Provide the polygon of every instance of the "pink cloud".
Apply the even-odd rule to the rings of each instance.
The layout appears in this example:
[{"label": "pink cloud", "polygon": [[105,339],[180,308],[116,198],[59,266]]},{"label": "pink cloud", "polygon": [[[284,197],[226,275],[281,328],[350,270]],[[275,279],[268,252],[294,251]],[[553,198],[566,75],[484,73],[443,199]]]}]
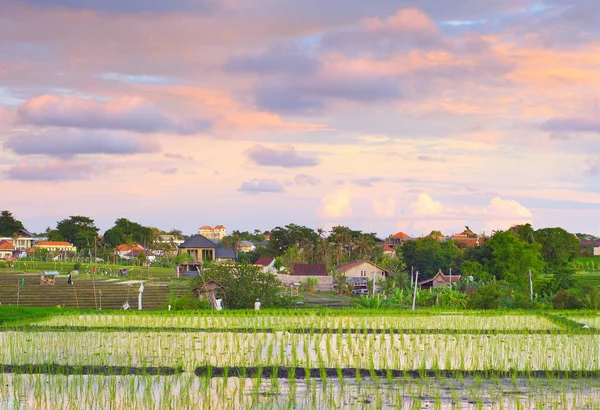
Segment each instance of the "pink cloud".
[{"label": "pink cloud", "polygon": [[63,161],[57,160],[49,162],[32,164],[21,162],[9,168],[5,171],[5,175],[9,180],[30,181],[58,181],[81,180],[88,179],[97,172],[88,163],[81,161]]},{"label": "pink cloud", "polygon": [[174,121],[166,116],[150,103],[138,97],[119,97],[106,101],[79,98],[68,96],[44,95],[29,100],[18,108],[18,118],[21,123],[40,126],[68,127],[90,129],[98,129],[125,130],[142,133],[169,132],[180,134],[191,134],[206,130],[209,125],[208,121],[198,118],[186,121]]}]

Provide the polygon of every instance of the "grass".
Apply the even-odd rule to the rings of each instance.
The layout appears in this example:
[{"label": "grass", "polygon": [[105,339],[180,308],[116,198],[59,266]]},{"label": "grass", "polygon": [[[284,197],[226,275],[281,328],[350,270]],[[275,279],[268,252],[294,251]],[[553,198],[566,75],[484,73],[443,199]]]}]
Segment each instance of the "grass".
[{"label": "grass", "polygon": [[22,307],[2,306],[0,309],[0,325],[6,325],[15,323],[30,322],[35,320],[39,320],[47,318],[56,314],[56,309],[48,308],[30,308]]}]

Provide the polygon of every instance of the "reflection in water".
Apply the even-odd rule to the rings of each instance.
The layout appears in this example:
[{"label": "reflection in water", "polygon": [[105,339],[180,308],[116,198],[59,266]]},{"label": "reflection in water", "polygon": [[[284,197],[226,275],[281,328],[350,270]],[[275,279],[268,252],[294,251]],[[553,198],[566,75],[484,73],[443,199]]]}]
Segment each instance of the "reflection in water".
[{"label": "reflection in water", "polygon": [[94,409],[107,408],[152,409],[186,408],[219,409],[261,408],[290,409],[435,408],[443,409],[464,408],[492,409],[509,408],[539,409],[544,408],[596,408],[600,402],[600,379],[543,379],[537,378],[505,379],[466,379],[438,378],[375,380],[370,378],[341,380],[337,378],[288,381],[283,379],[204,378],[185,373],[177,376],[110,376],[0,375],[0,408],[79,408]]}]

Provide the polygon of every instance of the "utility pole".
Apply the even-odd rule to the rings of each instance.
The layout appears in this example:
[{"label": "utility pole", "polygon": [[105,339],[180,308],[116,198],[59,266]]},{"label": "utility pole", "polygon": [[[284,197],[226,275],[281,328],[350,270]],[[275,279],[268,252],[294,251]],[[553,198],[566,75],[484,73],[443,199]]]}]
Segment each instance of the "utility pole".
[{"label": "utility pole", "polygon": [[414,272],[414,268],[415,267],[411,266],[411,274],[410,278],[411,286],[412,288],[413,282]]},{"label": "utility pole", "polygon": [[532,280],[532,276],[531,269],[529,269],[529,274],[530,290],[530,298],[532,302],[533,300],[533,293]]},{"label": "utility pole", "polygon": [[419,273],[417,270],[414,284],[414,290],[413,299],[412,310],[415,310],[416,298],[417,289],[418,281],[418,277]]}]

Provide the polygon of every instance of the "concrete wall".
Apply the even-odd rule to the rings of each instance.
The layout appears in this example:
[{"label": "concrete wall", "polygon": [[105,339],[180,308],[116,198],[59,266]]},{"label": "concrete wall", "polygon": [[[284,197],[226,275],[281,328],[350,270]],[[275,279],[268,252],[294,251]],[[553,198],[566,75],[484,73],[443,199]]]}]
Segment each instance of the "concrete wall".
[{"label": "concrete wall", "polygon": [[596,256],[600,256],[600,247],[594,247],[593,250],[593,255]]},{"label": "concrete wall", "polygon": [[315,278],[319,281],[316,287],[317,290],[328,291],[333,289],[333,277],[329,276],[301,276],[285,274],[278,274],[277,276],[283,284],[300,283],[305,284],[308,278]]}]

